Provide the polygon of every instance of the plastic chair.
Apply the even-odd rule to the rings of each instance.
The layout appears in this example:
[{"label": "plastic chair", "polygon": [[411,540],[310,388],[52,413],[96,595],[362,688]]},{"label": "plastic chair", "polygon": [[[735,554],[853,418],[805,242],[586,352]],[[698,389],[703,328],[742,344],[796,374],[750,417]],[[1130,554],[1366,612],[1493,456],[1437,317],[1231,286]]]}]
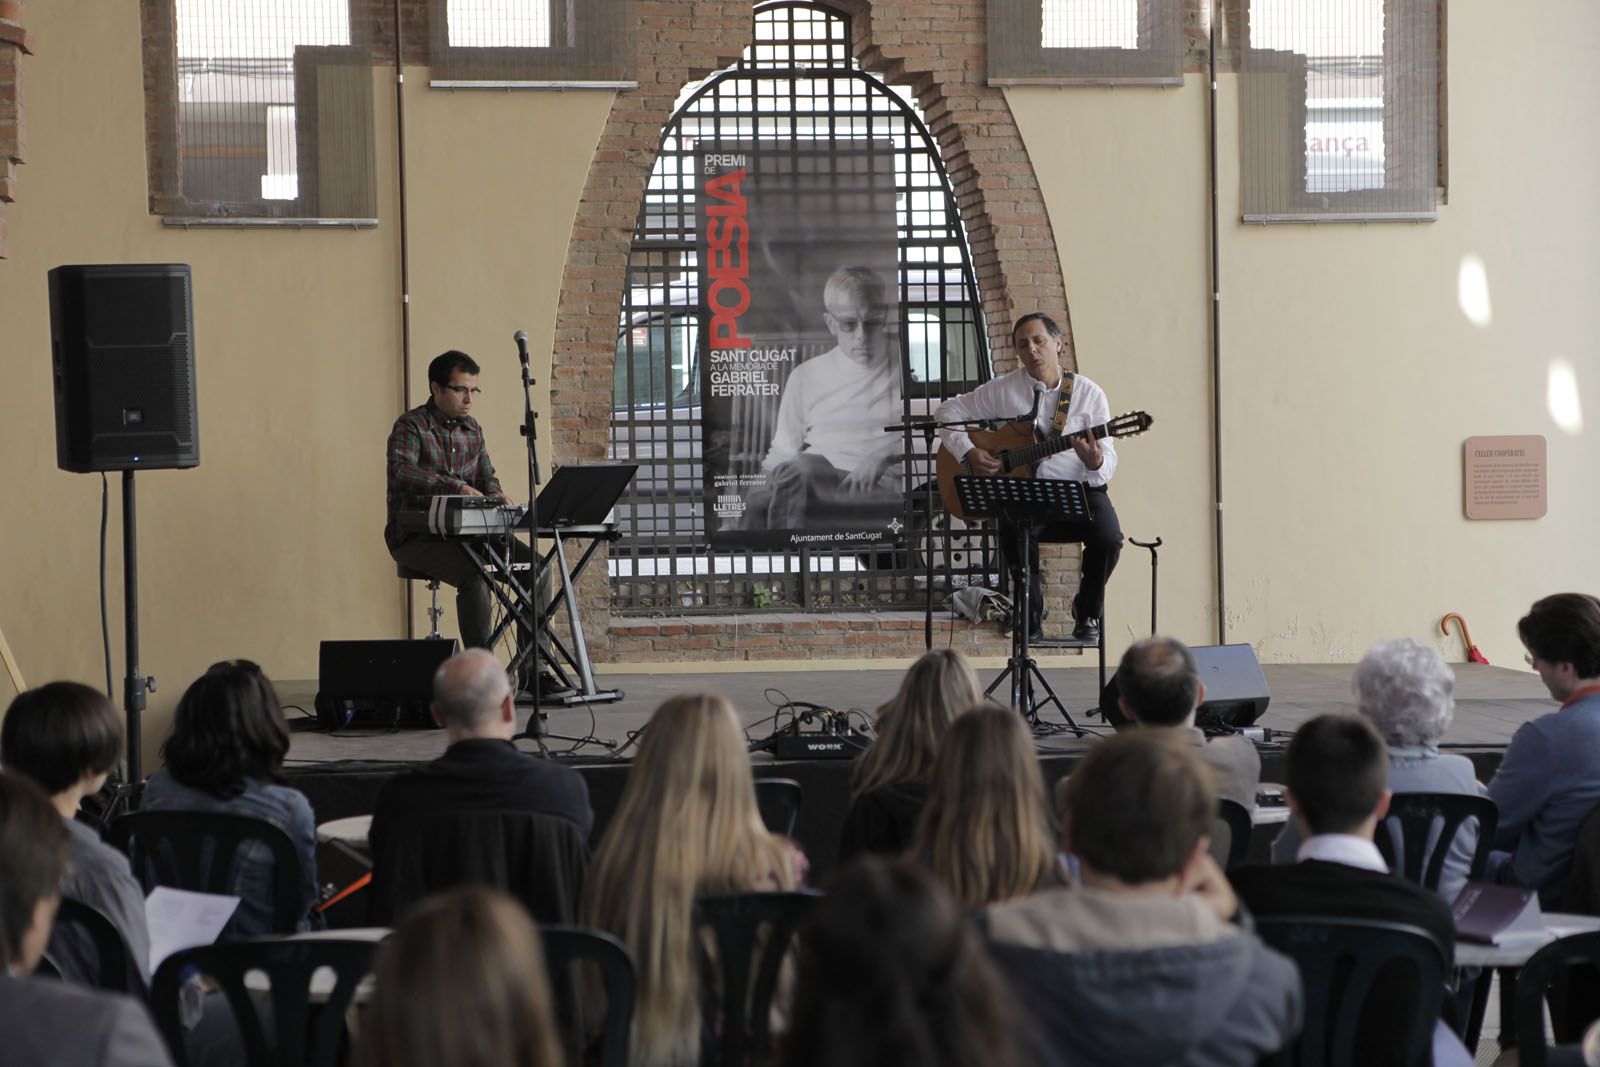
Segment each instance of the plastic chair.
[{"label": "plastic chair", "polygon": [[1218,821],[1226,825],[1228,836],[1227,848],[1224,865],[1225,869],[1230,869],[1244,863],[1248,857],[1253,825],[1250,812],[1242,803],[1226,798],[1218,798]]},{"label": "plastic chair", "polygon": [[[557,1002],[569,1024],[568,1063],[595,1062],[601,1067],[628,1067],[630,1035],[636,995],[636,977],[632,959],[625,946],[612,935],[599,931],[567,926],[545,926],[540,929],[548,972]],[[599,969],[605,998],[606,1014],[597,1057],[590,1062],[582,1055],[591,1028],[587,1026],[581,1011],[581,985],[568,968],[580,963],[591,963]]]},{"label": "plastic chair", "polygon": [[754,782],[757,806],[765,826],[769,832],[793,838],[803,795],[802,786],[796,780],[777,778],[758,778]]},{"label": "plastic chair", "polygon": [[814,891],[752,893],[701,897],[695,903],[695,930],[711,932],[716,952],[709,952],[704,937],[695,938],[701,979],[702,1034],[701,1067],[743,1067],[768,1055],[771,1049],[770,1011],[781,965],[798,928],[822,895]]},{"label": "plastic chair", "polygon": [[[132,995],[142,1000],[147,999],[148,993],[141,964],[136,960],[115,924],[100,910],[80,900],[62,896],[55,918],[51,945],[47,950],[36,973],[51,975],[69,980],[80,978],[98,989]],[[55,936],[64,929],[74,930],[94,948],[95,974],[86,976],[65,975],[53,951],[56,946]]]},{"label": "plastic chair", "polygon": [[1414,972],[1417,1004],[1384,1004],[1408,1023],[1402,1028],[1376,1036],[1400,1054],[1400,1063],[1422,1067],[1432,1064],[1432,1034],[1438,1018],[1445,978],[1446,950],[1426,930],[1406,924],[1363,920],[1310,917],[1261,917],[1256,920],[1257,933],[1266,943],[1294,959],[1301,972],[1305,996],[1305,1024],[1298,1041],[1262,1063],[1300,1067],[1361,1067],[1356,1057],[1363,1013],[1378,990],[1379,979],[1392,965],[1407,966]]},{"label": "plastic chair", "polygon": [[[108,832],[112,843],[129,857],[133,872],[148,893],[157,885],[208,893],[239,895],[240,861],[248,845],[259,843],[270,851],[273,871],[272,930],[280,934],[294,933],[303,917],[300,900],[302,873],[299,856],[287,832],[265,820],[235,813],[163,810],[133,812],[114,820]],[[235,929],[236,917],[223,932],[224,939]]]},{"label": "plastic chair", "polygon": [[[153,1013],[178,1067],[188,1067],[185,1032],[180,1016],[180,992],[193,972],[203,976],[226,997],[244,1045],[248,1067],[339,1067],[347,1045],[346,1014],[362,981],[371,972],[378,941],[366,940],[271,938],[224,943],[183,950],[167,958],[157,970],[150,989]],[[262,972],[270,983],[270,992],[246,983],[250,972]],[[313,979],[325,967],[336,976],[331,987]]]},{"label": "plastic chair", "polygon": [[[1553,1049],[1571,1047],[1547,1043],[1544,1022],[1546,993],[1567,971],[1575,966],[1600,967],[1600,932],[1588,932],[1559,939],[1539,949],[1520,969],[1514,994],[1514,1017],[1519,1067],[1544,1067]],[[1578,1034],[1590,1020],[1572,1020]]]},{"label": "plastic chair", "polygon": [[[1397,793],[1392,796],[1388,813],[1375,835],[1375,842],[1394,873],[1431,891],[1437,891],[1446,861],[1459,832],[1468,820],[1476,820],[1477,842],[1467,875],[1468,880],[1480,880],[1483,874],[1496,832],[1498,813],[1495,803],[1487,797],[1471,794],[1425,793]],[[1397,832],[1403,853],[1396,857],[1394,839]],[[1437,836],[1431,836],[1436,819],[1442,821]]]}]

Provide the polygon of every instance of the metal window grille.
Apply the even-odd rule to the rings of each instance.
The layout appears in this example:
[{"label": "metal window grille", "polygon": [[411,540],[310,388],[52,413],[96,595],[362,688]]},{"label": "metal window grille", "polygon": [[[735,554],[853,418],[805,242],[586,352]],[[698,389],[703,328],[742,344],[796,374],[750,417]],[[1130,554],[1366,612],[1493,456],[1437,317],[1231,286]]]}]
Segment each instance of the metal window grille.
[{"label": "metal window grille", "polygon": [[1045,84],[1123,84],[1178,85],[1182,78],[1184,0],[988,0],[988,79],[991,85]]},{"label": "metal window grille", "polygon": [[761,610],[840,611],[921,607],[925,598],[925,561],[933,554],[936,594],[997,577],[998,557],[988,528],[952,521],[935,499],[931,529],[922,489],[932,477],[932,455],[920,434],[902,439],[908,485],[899,542],[880,549],[712,550],[706,536],[701,463],[699,324],[703,309],[697,273],[697,147],[771,139],[836,146],[836,153],[806,153],[821,166],[849,167],[867,141],[890,144],[894,161],[901,352],[905,414],[922,414],[989,377],[986,332],[958,207],[937,150],[913,104],[854,64],[848,18],[818,4],[785,1],[757,6],[752,44],[736,65],[689,89],[663,134],[660,151],[638,214],[618,332],[609,454],[641,465],[616,514],[623,536],[610,550],[612,608],[620,614],[682,614]]}]

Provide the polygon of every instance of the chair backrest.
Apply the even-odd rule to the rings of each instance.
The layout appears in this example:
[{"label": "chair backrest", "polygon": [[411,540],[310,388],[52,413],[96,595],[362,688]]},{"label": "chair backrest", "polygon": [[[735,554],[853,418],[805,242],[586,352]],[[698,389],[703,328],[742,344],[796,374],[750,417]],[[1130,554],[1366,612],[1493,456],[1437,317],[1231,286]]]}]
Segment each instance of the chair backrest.
[{"label": "chair backrest", "polygon": [[[695,903],[695,929],[703,934],[696,941],[701,980],[702,1034],[701,1063],[704,1067],[742,1067],[770,1053],[770,1010],[781,966],[797,930],[821,897],[815,890],[737,894],[699,897]],[[710,931],[714,952],[708,950],[705,932]]]},{"label": "chair backrest", "polygon": [[1213,855],[1226,868],[1232,868],[1245,862],[1248,857],[1253,824],[1250,812],[1242,803],[1226,798],[1218,798],[1218,822],[1226,827],[1226,851],[1218,855],[1219,834],[1213,832]]},{"label": "chair backrest", "polygon": [[[1405,985],[1416,990],[1417,1004],[1388,1004],[1408,1025],[1380,1037],[1400,1054],[1397,1062],[1423,1067],[1431,1063],[1431,1037],[1440,1011],[1446,963],[1445,950],[1429,932],[1411,925],[1381,921],[1308,917],[1261,917],[1256,920],[1257,934],[1269,945],[1294,959],[1300,969],[1305,995],[1305,1022],[1299,1041],[1266,1062],[1301,1067],[1360,1067],[1356,1058],[1362,1017],[1381,975],[1393,966],[1407,968],[1415,977]],[[1377,990],[1380,996],[1390,995],[1391,990]]]},{"label": "chair backrest", "polygon": [[[569,926],[552,925],[540,927],[546,961],[559,1012],[568,1022],[568,1063],[596,1062],[599,1067],[627,1067],[636,992],[636,977],[632,959],[625,946],[615,937],[605,932]],[[579,963],[591,963],[598,969],[604,994],[606,1015],[596,1059],[591,1061],[584,1058],[588,1036],[593,1030],[583,1015],[582,981],[570,968]]]},{"label": "chair backrest", "polygon": [[1600,806],[1596,806],[1584,820],[1577,836],[1570,869],[1562,884],[1559,899],[1559,912],[1576,914],[1600,915]]},{"label": "chair backrest", "polygon": [[[1550,1050],[1544,1025],[1546,994],[1557,980],[1569,976],[1565,973],[1574,966],[1600,967],[1600,932],[1588,932],[1562,938],[1539,949],[1521,968],[1515,988],[1514,1021],[1520,1067],[1545,1067]],[[1586,1018],[1569,1021],[1568,1028],[1580,1033],[1590,1020]],[[1572,1006],[1558,999],[1552,1003],[1552,1011],[1557,1013]],[[1592,998],[1584,1007],[1593,1010]]]},{"label": "chair backrest", "polygon": [[773,778],[758,778],[754,782],[757,806],[765,826],[769,832],[793,838],[804,791],[799,782],[791,779]]},{"label": "chair backrest", "polygon": [[[51,940],[43,961],[49,965],[49,972],[66,979],[84,981],[99,989],[132,995],[142,1000],[148,996],[142,964],[136,960],[120,932],[110,918],[92,905],[63,895],[55,917]],[[66,960],[58,957],[59,938],[65,932],[76,944],[88,946],[92,953],[93,974],[73,975]]]},{"label": "chair backrest", "polygon": [[[151,998],[153,1013],[178,1067],[186,1067],[185,1029],[180,1017],[180,991],[195,971],[225,995],[246,1052],[248,1067],[338,1067],[346,1050],[346,1014],[363,979],[371,972],[378,941],[368,940],[274,938],[223,943],[182,950],[165,959],[152,979]],[[271,989],[262,989],[259,981],[246,981],[254,971],[265,975]],[[326,968],[334,972],[332,983],[317,975]]]},{"label": "chair backrest", "polygon": [[[1392,796],[1388,812],[1375,834],[1375,841],[1393,873],[1434,892],[1438,889],[1445,863],[1463,825],[1471,821],[1476,823],[1476,845],[1467,874],[1469,880],[1481,880],[1496,832],[1498,813],[1495,803],[1487,797],[1471,794],[1425,793],[1397,793]],[[1401,855],[1396,855],[1394,836],[1400,837]]]},{"label": "chair backrest", "polygon": [[[265,848],[272,858],[272,931],[292,934],[302,919],[300,894],[303,875],[298,854],[286,831],[261,818],[234,813],[162,810],[132,812],[113,821],[108,832],[112,843],[128,855],[133,872],[147,893],[158,885],[200,892],[239,895],[243,872],[242,861],[251,847]],[[232,936],[237,917],[224,932],[223,937]]]},{"label": "chair backrest", "polygon": [[374,824],[371,920],[378,925],[392,925],[407,907],[431,893],[461,885],[485,885],[501,889],[521,901],[537,922],[562,924],[575,922],[589,859],[588,847],[576,825],[562,817],[527,812],[473,811],[414,816]]}]

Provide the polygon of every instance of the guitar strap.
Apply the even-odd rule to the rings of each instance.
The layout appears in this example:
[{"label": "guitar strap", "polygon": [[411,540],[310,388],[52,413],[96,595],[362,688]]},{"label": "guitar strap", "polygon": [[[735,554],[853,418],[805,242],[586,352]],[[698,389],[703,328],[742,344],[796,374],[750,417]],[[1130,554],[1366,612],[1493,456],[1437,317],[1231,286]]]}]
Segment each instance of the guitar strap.
[{"label": "guitar strap", "polygon": [[1068,419],[1068,413],[1071,402],[1075,375],[1063,371],[1062,380],[1055,413],[1052,420],[1050,436],[1055,437],[1061,436]]}]

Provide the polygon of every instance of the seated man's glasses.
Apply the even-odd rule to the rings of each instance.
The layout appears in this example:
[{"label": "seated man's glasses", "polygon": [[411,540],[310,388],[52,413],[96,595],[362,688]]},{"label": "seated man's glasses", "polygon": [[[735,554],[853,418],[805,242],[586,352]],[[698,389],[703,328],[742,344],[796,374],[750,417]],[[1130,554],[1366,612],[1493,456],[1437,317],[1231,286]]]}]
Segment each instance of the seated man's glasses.
[{"label": "seated man's glasses", "polygon": [[470,387],[450,384],[443,387],[463,398],[470,396],[475,397],[481,395],[482,391],[480,387]]}]

